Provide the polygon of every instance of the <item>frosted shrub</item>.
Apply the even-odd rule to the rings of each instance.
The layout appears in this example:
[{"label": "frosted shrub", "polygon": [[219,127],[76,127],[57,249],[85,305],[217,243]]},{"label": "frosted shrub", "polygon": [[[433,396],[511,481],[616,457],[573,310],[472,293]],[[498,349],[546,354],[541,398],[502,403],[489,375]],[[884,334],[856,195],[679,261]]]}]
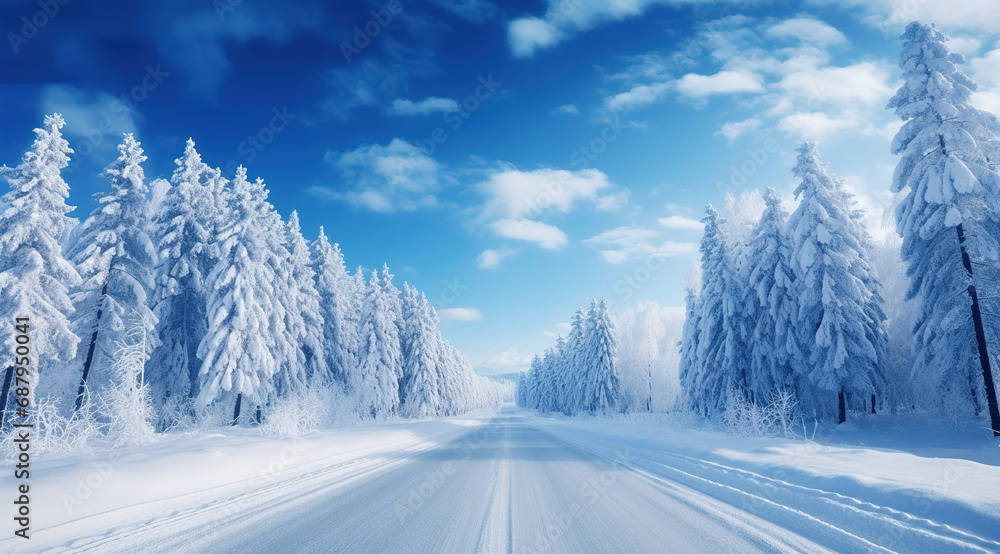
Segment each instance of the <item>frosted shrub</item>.
[{"label": "frosted shrub", "polygon": [[[100,428],[88,403],[84,404],[73,417],[63,416],[58,401],[52,397],[45,397],[36,401],[31,414],[34,426],[31,430],[31,447],[32,455],[37,457],[52,454],[59,454],[83,450],[92,444],[100,435]],[[7,460],[17,459],[18,445],[14,442],[18,429],[9,429],[0,440],[0,449]]]},{"label": "frosted shrub", "polygon": [[149,325],[145,318],[139,318],[136,324],[129,329],[124,338],[116,342],[113,358],[112,372],[114,377],[112,384],[102,391],[99,399],[100,411],[107,421],[107,438],[116,447],[134,446],[147,443],[153,440],[155,431],[151,422],[154,416],[152,401],[148,386],[145,382],[145,365],[148,355]]},{"label": "frosted shrub", "polygon": [[797,407],[797,403],[792,394],[786,391],[778,391],[773,394],[771,403],[765,406],[753,403],[743,398],[742,394],[730,390],[722,417],[722,422],[727,431],[734,435],[744,437],[765,437],[782,436],[786,438],[794,438],[791,429]]},{"label": "frosted shrub", "polygon": [[332,426],[356,419],[345,396],[335,384],[328,388],[324,387],[312,388],[278,400],[268,412],[260,428],[261,435],[279,437],[306,433],[322,427]]}]

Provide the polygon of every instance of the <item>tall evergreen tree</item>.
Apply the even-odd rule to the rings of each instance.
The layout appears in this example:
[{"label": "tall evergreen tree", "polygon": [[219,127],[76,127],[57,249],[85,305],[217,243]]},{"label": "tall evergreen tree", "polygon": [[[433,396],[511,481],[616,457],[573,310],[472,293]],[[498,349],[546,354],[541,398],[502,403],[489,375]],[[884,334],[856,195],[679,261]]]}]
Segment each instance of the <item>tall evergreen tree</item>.
[{"label": "tall evergreen tree", "polygon": [[312,266],[316,276],[316,287],[320,297],[320,306],[323,319],[323,330],[324,348],[328,368],[333,378],[344,384],[349,383],[348,374],[355,371],[358,363],[358,351],[360,340],[358,324],[358,315],[360,311],[360,301],[355,280],[348,274],[343,256],[338,244],[331,245],[321,226],[319,235],[311,247]]},{"label": "tall evergreen tree", "polygon": [[330,377],[324,350],[324,329],[325,323],[320,306],[321,298],[316,285],[316,275],[311,266],[309,246],[303,236],[297,212],[293,210],[285,227],[285,247],[288,252],[288,279],[282,288],[284,292],[282,301],[285,307],[287,342],[292,348],[286,370],[280,373],[282,379],[279,383],[279,393],[305,386],[308,381],[323,384],[328,383]]},{"label": "tall evergreen tree", "polygon": [[706,209],[706,216],[701,221],[706,225],[700,247],[702,258],[702,289],[700,296],[695,358],[698,365],[686,369],[682,384],[686,391],[689,405],[699,414],[709,416],[721,413],[730,390],[739,385],[729,372],[727,346],[732,345],[729,335],[733,332],[725,302],[726,296],[732,293],[731,261],[729,250],[720,232],[720,221],[717,211],[710,205]]},{"label": "tall evergreen tree", "polygon": [[[882,361],[878,356],[885,351],[884,321],[868,321],[880,313],[870,309],[873,298],[872,275],[863,269],[870,266],[864,239],[853,216],[853,208],[847,203],[848,197],[838,178],[829,173],[814,144],[806,143],[800,147],[794,174],[801,180],[795,192],[801,203],[789,219],[788,225],[795,279],[792,286],[793,296],[798,302],[798,350],[793,357],[793,367],[796,373],[799,401],[804,408],[820,415],[832,413],[833,402],[837,401],[838,421],[845,421],[848,396],[865,401],[881,387]],[[869,329],[876,329],[876,336],[871,337]]]},{"label": "tall evergreen tree", "polygon": [[586,316],[581,306],[574,314],[570,323],[570,331],[567,337],[561,362],[561,373],[563,373],[566,386],[563,397],[564,411],[571,414],[579,410],[583,400],[584,392],[584,375],[582,354],[586,337],[587,327]]},{"label": "tall evergreen tree", "polygon": [[[81,377],[77,403],[81,401],[88,378],[96,375],[98,386],[110,384],[112,358],[115,346],[126,338],[126,333],[140,333],[149,340],[143,340],[147,357],[158,344],[154,331],[157,319],[148,306],[154,284],[152,274],[156,259],[155,248],[150,237],[149,205],[142,163],[147,159],[132,134],[127,134],[118,148],[121,155],[100,174],[110,184],[110,191],[96,194],[98,205],[84,224],[74,246],[69,253],[83,279],[72,295],[76,311],[73,321],[75,333],[86,341],[73,362],[73,370]],[[134,329],[134,322],[144,325],[141,330]]]},{"label": "tall evergreen tree", "polygon": [[361,413],[377,418],[398,414],[399,405],[399,379],[402,373],[402,361],[396,315],[396,299],[392,297],[395,290],[391,283],[391,277],[385,269],[382,274],[374,270],[366,290],[361,323],[362,347],[358,370],[352,377],[352,388],[356,393]]},{"label": "tall evergreen tree", "polygon": [[248,182],[245,169],[241,166],[236,172],[229,195],[230,216],[218,231],[217,260],[205,283],[208,291],[208,327],[197,353],[202,362],[200,369],[199,403],[204,406],[214,403],[235,407],[234,421],[239,417],[240,406],[261,406],[275,397],[273,378],[282,368],[284,349],[280,343],[289,339],[283,328],[284,316],[279,288],[288,285],[280,280],[280,271],[276,267],[284,247],[281,220],[266,201],[267,193],[262,181]]},{"label": "tall evergreen tree", "polygon": [[440,413],[442,407],[439,395],[439,371],[438,364],[441,338],[437,328],[437,317],[425,296],[408,284],[404,284],[403,300],[404,324],[401,340],[403,359],[403,376],[400,383],[402,413],[409,417],[428,417]]},{"label": "tall evergreen tree", "polygon": [[[60,132],[65,123],[60,114],[45,116],[43,126],[35,130],[35,141],[16,168],[3,166],[0,171],[11,187],[2,199],[3,210],[0,214],[0,315],[5,323],[0,328],[0,342],[7,353],[15,353],[19,331],[14,323],[25,323],[31,339],[31,350],[37,357],[30,360],[34,365],[32,373],[53,363],[74,358],[80,338],[73,332],[68,316],[75,310],[67,292],[82,281],[73,265],[64,258],[61,241],[75,222],[66,215],[73,209],[65,204],[70,189],[60,173],[69,163],[69,154],[73,152]],[[36,393],[39,383],[36,379],[29,390]],[[5,364],[3,368],[9,372],[13,369]],[[30,318],[22,322],[16,318]]]},{"label": "tall evergreen tree", "polygon": [[207,329],[207,293],[205,279],[215,262],[211,246],[216,243],[216,224],[224,219],[222,199],[225,184],[220,172],[203,163],[193,141],[189,139],[183,155],[175,161],[177,167],[159,209],[154,215],[158,245],[158,262],[154,274],[156,281],[153,310],[159,321],[161,346],[154,351],[149,365],[153,370],[149,380],[155,397],[168,407],[167,416],[183,407],[198,394],[199,370],[202,365],[197,353]]},{"label": "tall evergreen tree", "polygon": [[981,413],[985,399],[995,434],[1000,434],[1000,418],[985,325],[979,306],[977,277],[989,272],[997,276],[1000,260],[1000,176],[997,172],[1000,119],[969,104],[970,95],[978,87],[956,66],[965,60],[948,49],[945,35],[933,27],[914,22],[905,29],[900,60],[903,84],[887,105],[905,122],[892,143],[892,153],[900,155],[891,190],[903,196],[896,209],[897,231],[903,239],[902,253],[912,283],[907,297],[920,299],[920,313],[916,329],[916,361],[913,371],[915,385],[940,413]]},{"label": "tall evergreen tree", "polygon": [[748,370],[749,378],[748,387],[756,402],[766,404],[775,390],[794,391],[794,382],[789,363],[790,352],[796,351],[796,304],[791,287],[794,274],[790,266],[791,252],[785,232],[788,215],[782,207],[780,197],[772,187],[765,192],[766,210],[755,228],[748,246],[748,285],[745,290],[744,304],[750,324]]},{"label": "tall evergreen tree", "polygon": [[592,301],[588,316],[588,321],[584,352],[585,367],[584,392],[581,408],[592,413],[603,413],[620,410],[622,406],[622,398],[617,369],[617,340],[614,335],[613,324],[608,313],[608,305],[605,299]]}]

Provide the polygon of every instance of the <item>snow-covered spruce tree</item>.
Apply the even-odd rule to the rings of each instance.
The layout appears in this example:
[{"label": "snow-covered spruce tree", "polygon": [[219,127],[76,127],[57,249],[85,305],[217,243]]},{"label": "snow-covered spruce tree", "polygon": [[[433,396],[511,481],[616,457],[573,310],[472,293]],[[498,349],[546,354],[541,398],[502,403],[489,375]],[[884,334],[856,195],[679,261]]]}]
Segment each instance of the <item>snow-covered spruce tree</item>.
[{"label": "snow-covered spruce tree", "polygon": [[279,374],[278,393],[283,394],[304,386],[308,382],[320,385],[329,384],[331,378],[324,350],[324,320],[320,305],[321,299],[316,284],[316,276],[311,266],[309,246],[303,236],[297,212],[293,210],[285,227],[285,246],[288,252],[288,279],[283,287],[286,319],[285,328],[288,335],[285,341],[291,348],[287,362],[289,366]]},{"label": "snow-covered spruce tree", "polygon": [[438,363],[441,338],[437,328],[437,316],[424,295],[408,284],[404,284],[403,299],[403,332],[401,336],[401,344],[403,359],[403,376],[400,383],[401,395],[401,412],[408,417],[427,417],[439,414],[441,410],[441,404],[438,392]]},{"label": "snow-covered spruce tree", "polygon": [[791,252],[785,232],[788,215],[781,205],[781,200],[774,188],[768,188],[764,196],[766,208],[749,241],[747,258],[748,285],[745,290],[744,304],[749,324],[748,388],[756,404],[768,405],[771,395],[777,391],[793,391],[794,382],[789,360],[790,353],[796,350],[796,335],[797,305],[791,289],[794,274],[791,265]]},{"label": "snow-covered spruce tree", "polygon": [[582,356],[585,338],[587,331],[587,319],[582,307],[574,313],[570,323],[570,331],[567,337],[561,358],[561,371],[565,385],[562,403],[564,412],[570,415],[579,410],[582,403],[585,372],[583,368],[583,360]]},{"label": "snow-covered spruce tree", "polygon": [[148,348],[147,356],[158,344],[154,331],[157,321],[148,305],[154,284],[152,274],[156,259],[155,249],[149,233],[150,226],[146,183],[141,163],[146,160],[141,147],[131,134],[126,134],[118,149],[121,155],[100,174],[110,184],[110,191],[96,194],[98,205],[86,221],[69,254],[83,280],[71,295],[76,309],[73,319],[74,331],[84,341],[70,368],[79,381],[75,407],[79,409],[87,388],[95,390],[109,384],[111,377],[112,353],[116,351],[127,333],[138,333],[125,319],[147,326],[142,333],[144,347]]},{"label": "snow-covered spruce tree", "polygon": [[873,292],[877,284],[869,263],[866,242],[841,183],[821,162],[815,144],[805,143],[799,149],[794,173],[802,181],[794,192],[801,202],[788,220],[788,234],[792,252],[792,266],[795,276],[792,286],[792,296],[798,303],[798,347],[792,358],[800,406],[807,412],[822,417],[834,413],[833,406],[837,403],[838,422],[845,422],[848,397],[859,406],[883,387],[883,360],[878,357],[885,352],[884,321],[869,321],[882,314],[881,307],[874,308],[869,304],[881,300]]},{"label": "snow-covered spruce tree", "polygon": [[267,193],[262,181],[248,182],[245,169],[241,166],[236,173],[228,196],[229,216],[218,230],[217,261],[205,280],[208,297],[208,327],[196,353],[201,360],[198,405],[206,407],[212,404],[234,408],[234,424],[238,419],[244,403],[250,408],[263,405],[274,397],[274,377],[281,369],[283,349],[279,343],[289,338],[280,327],[284,322],[284,309],[279,303],[281,296],[278,288],[287,284],[279,281],[276,261],[284,247],[281,220],[266,201]]},{"label": "snow-covered spruce tree", "polygon": [[518,406],[531,409],[537,409],[537,398],[538,376],[541,364],[541,359],[536,353],[531,360],[528,371],[522,374],[522,377],[518,387]]},{"label": "snow-covered spruce tree", "polygon": [[903,239],[902,253],[912,282],[908,297],[920,299],[920,312],[916,329],[916,363],[913,368],[915,384],[922,401],[940,413],[981,413],[985,398],[995,435],[1000,433],[1000,419],[987,340],[987,324],[998,325],[998,321],[984,322],[979,309],[977,278],[988,272],[996,274],[1000,261],[1000,176],[997,172],[1000,119],[969,104],[970,95],[978,87],[956,66],[965,60],[947,49],[945,35],[933,27],[914,22],[905,29],[900,60],[904,84],[886,106],[906,121],[892,143],[892,153],[900,155],[892,186],[893,192],[905,194],[896,209],[897,231]]},{"label": "snow-covered spruce tree", "polygon": [[700,380],[701,369],[703,365],[698,357],[699,349],[699,332],[701,324],[701,298],[693,288],[687,286],[685,298],[685,318],[680,347],[680,362],[678,372],[684,400],[690,408],[693,404],[695,382]]},{"label": "snow-covered spruce tree", "polygon": [[745,390],[745,382],[739,379],[744,375],[733,373],[736,366],[732,363],[735,358],[731,351],[736,342],[731,335],[738,332],[730,317],[732,301],[727,300],[727,295],[737,295],[740,291],[732,289],[736,280],[733,276],[732,261],[729,250],[720,232],[720,220],[717,212],[710,204],[706,209],[706,216],[701,220],[706,225],[700,247],[702,258],[702,287],[698,304],[699,312],[696,342],[697,350],[693,355],[698,365],[685,368],[682,374],[682,385],[686,392],[689,406],[697,413],[704,416],[712,416],[721,413],[731,389],[736,389],[742,394]]},{"label": "snow-covered spruce tree", "polygon": [[[2,199],[3,210],[0,214],[0,315],[5,323],[0,328],[0,342],[7,353],[16,353],[17,336],[26,330],[31,342],[30,350],[36,356],[29,360],[32,374],[54,362],[70,360],[75,356],[80,339],[73,331],[68,317],[74,309],[67,292],[82,281],[73,265],[64,258],[61,241],[75,222],[67,214],[73,209],[66,204],[69,188],[59,173],[69,164],[69,154],[73,152],[60,132],[65,123],[59,114],[45,116],[43,127],[34,130],[36,137],[31,148],[16,168],[3,166],[0,171],[11,187]],[[30,391],[38,393],[39,377],[36,373]],[[14,369],[5,363],[2,367],[9,373]],[[15,323],[25,325],[20,330]]]},{"label": "snow-covered spruce tree", "polygon": [[174,418],[188,411],[191,400],[198,395],[198,374],[201,364],[197,351],[207,329],[207,293],[205,279],[215,263],[211,246],[216,243],[216,224],[225,220],[222,199],[224,187],[221,171],[203,163],[193,141],[189,139],[183,155],[176,160],[177,169],[153,219],[156,228],[158,261],[154,274],[156,282],[153,304],[153,310],[159,321],[158,327],[161,344],[154,352],[149,365],[151,370],[149,378],[154,398],[161,404],[161,427],[175,424]]},{"label": "snow-covered spruce tree", "polygon": [[540,385],[539,396],[539,409],[544,412],[551,412],[557,410],[557,406],[561,403],[559,398],[558,375],[560,360],[560,353],[557,348],[552,347],[545,350],[542,357],[541,368],[539,376]]},{"label": "snow-covered spruce tree", "polygon": [[621,390],[617,370],[617,341],[614,335],[613,325],[609,316],[607,301],[603,299],[592,301],[588,316],[587,332],[584,343],[585,376],[581,409],[594,413],[604,413],[621,410],[622,405]]},{"label": "snow-covered spruce tree", "polygon": [[311,246],[312,266],[316,276],[316,287],[320,297],[320,308],[324,323],[323,330],[324,349],[328,368],[333,378],[343,384],[349,383],[348,374],[356,370],[357,356],[360,340],[358,322],[358,315],[360,311],[360,301],[356,284],[353,278],[348,274],[344,260],[338,244],[331,245],[321,226],[319,236]]},{"label": "snow-covered spruce tree", "polygon": [[572,377],[568,372],[567,355],[567,344],[565,339],[560,334],[557,338],[554,348],[555,355],[553,371],[554,385],[554,402],[552,408],[555,411],[560,411],[568,416],[571,412],[568,404],[570,400],[570,393],[573,382]]},{"label": "snow-covered spruce tree", "polygon": [[402,374],[402,360],[395,308],[398,299],[393,297],[392,277],[385,267],[383,273],[373,271],[366,289],[361,321],[361,332],[362,348],[357,372],[351,374],[351,387],[357,399],[360,413],[375,418],[397,415],[399,406],[399,379]]}]

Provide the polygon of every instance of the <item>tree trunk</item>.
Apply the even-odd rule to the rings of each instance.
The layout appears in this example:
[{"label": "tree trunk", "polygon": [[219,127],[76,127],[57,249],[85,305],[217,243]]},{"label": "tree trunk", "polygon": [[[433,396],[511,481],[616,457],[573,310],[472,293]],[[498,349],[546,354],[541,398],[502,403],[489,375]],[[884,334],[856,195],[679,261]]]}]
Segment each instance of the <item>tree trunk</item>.
[{"label": "tree trunk", "polygon": [[982,373],[985,387],[986,397],[990,418],[991,428],[995,437],[1000,436],[1000,414],[989,356],[976,288],[970,258],[965,248],[965,238],[962,223],[956,227],[964,267],[969,277],[968,293],[972,302],[972,314]]},{"label": "tree trunk", "polygon": [[86,382],[90,372],[98,334],[98,327],[102,314],[102,305],[106,295],[107,287],[107,280],[102,288],[95,320],[93,333],[91,337],[87,355],[84,364],[83,372],[74,411],[77,412],[81,409],[86,388]]},{"label": "tree trunk", "polygon": [[876,395],[872,393],[871,398],[871,412],[872,414],[876,414]]},{"label": "tree trunk", "polygon": [[262,419],[262,412],[261,407],[259,404],[256,409],[255,418],[255,423],[260,426]]},{"label": "tree trunk", "polygon": [[239,393],[236,400],[233,419],[231,426],[236,426],[238,423],[241,407],[242,394]]},{"label": "tree trunk", "polygon": [[0,394],[0,416],[0,429],[2,429],[6,416],[7,407],[9,403],[8,396],[15,368],[14,366],[9,366],[6,371],[2,391]]},{"label": "tree trunk", "polygon": [[845,393],[843,389],[838,393],[838,403],[839,411],[838,424],[846,423],[846,402]]}]

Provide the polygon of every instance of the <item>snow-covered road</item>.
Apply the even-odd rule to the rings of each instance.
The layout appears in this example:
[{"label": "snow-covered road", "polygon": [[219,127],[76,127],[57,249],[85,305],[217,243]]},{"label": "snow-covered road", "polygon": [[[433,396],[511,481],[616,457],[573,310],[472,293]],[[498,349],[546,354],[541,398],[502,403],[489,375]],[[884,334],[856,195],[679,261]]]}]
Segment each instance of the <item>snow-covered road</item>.
[{"label": "snow-covered road", "polygon": [[[690,456],[643,441],[569,421],[505,411],[493,417],[471,418],[460,423],[424,422],[407,431],[387,425],[372,441],[331,457],[322,440],[298,445],[286,464],[253,478],[111,509],[95,508],[41,529],[27,545],[8,538],[0,542],[0,550],[46,547],[76,550],[144,552],[605,552],[884,551],[888,550],[933,551],[999,550],[996,533],[989,537],[989,513],[983,533],[965,530],[848,494],[855,489],[827,490],[803,485],[793,472],[756,473],[751,467]],[[219,463],[240,452],[220,450]],[[120,487],[131,478],[124,469],[118,471]],[[170,478],[147,473],[146,479]],[[959,522],[969,518],[960,513],[954,516]]]}]

